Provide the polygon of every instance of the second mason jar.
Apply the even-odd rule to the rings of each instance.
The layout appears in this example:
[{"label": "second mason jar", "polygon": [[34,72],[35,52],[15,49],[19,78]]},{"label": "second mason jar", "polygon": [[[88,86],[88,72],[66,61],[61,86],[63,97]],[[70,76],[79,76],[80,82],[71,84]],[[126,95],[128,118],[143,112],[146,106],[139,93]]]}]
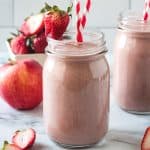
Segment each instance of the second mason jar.
[{"label": "second mason jar", "polygon": [[113,83],[115,99],[118,103],[121,108],[129,112],[134,113],[138,113],[142,114],[149,113],[150,111],[150,21],[144,21],[143,18],[142,13],[138,13],[129,11],[127,12],[121,13],[119,21],[119,25],[117,31],[115,43],[114,48],[114,58]]},{"label": "second mason jar", "polygon": [[84,34],[84,42],[79,44],[74,41],[75,37],[75,32],[65,33],[63,41],[59,41],[48,39],[49,47],[48,45],[47,57],[46,61],[44,65],[43,74],[43,109],[44,121],[46,132],[51,139],[62,146],[74,148],[91,146],[102,140],[107,132],[108,128],[109,104],[109,69],[108,64],[104,55],[106,51],[106,48],[103,34],[87,33]]}]

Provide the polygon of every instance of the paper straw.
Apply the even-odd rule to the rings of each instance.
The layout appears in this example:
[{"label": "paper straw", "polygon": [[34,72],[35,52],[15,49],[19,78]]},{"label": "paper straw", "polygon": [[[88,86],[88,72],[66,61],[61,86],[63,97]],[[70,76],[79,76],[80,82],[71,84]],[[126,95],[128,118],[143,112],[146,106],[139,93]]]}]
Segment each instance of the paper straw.
[{"label": "paper straw", "polygon": [[86,0],[86,4],[85,5],[83,14],[80,16],[81,12],[80,14],[81,10],[81,4],[80,0],[75,0],[76,18],[76,38],[77,42],[83,42],[83,32],[82,34],[84,27],[85,29],[85,26],[87,22],[87,12],[88,14],[91,7],[91,0]]},{"label": "paper straw", "polygon": [[86,4],[84,10],[84,12],[82,16],[81,23],[83,28],[85,28],[85,27],[87,20],[87,12],[88,14],[91,7],[91,0],[86,0]]},{"label": "paper straw", "polygon": [[144,21],[147,21],[149,17],[149,13],[148,13],[150,6],[150,0],[145,0],[144,8],[143,17]]},{"label": "paper straw", "polygon": [[75,0],[75,5],[76,9],[75,7],[76,11],[76,38],[77,42],[83,42],[83,36],[81,30],[81,24],[80,11],[81,4],[79,0]]}]

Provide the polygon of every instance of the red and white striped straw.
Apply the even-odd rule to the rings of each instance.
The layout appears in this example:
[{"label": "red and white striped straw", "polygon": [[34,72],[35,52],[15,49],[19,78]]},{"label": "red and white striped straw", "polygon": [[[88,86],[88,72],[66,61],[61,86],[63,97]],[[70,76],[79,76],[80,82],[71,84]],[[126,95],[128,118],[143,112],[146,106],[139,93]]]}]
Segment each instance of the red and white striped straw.
[{"label": "red and white striped straw", "polygon": [[77,42],[83,42],[83,34],[82,32],[85,27],[87,20],[87,12],[88,14],[91,6],[91,0],[86,0],[86,2],[83,14],[80,16],[81,12],[81,4],[80,0],[75,0],[76,12],[76,28],[77,32],[76,35],[77,33],[76,38]]},{"label": "red and white striped straw", "polygon": [[149,17],[149,13],[148,13],[150,6],[150,0],[145,0],[144,8],[143,17],[144,21],[147,21]]},{"label": "red and white striped straw", "polygon": [[80,15],[81,5],[80,0],[75,0],[75,4],[76,14],[76,38],[77,42],[83,42],[83,36],[81,30],[81,20]]},{"label": "red and white striped straw", "polygon": [[87,12],[88,14],[91,7],[91,0],[86,0],[86,4],[84,10],[81,20],[82,27],[84,28],[86,24],[87,20]]}]

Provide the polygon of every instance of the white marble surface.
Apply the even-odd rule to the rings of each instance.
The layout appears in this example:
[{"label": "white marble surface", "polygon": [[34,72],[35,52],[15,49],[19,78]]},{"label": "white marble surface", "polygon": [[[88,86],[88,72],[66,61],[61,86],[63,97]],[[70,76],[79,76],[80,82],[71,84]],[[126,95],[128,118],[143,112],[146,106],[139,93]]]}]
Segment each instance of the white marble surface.
[{"label": "white marble surface", "polygon": [[[143,116],[145,115],[133,115],[125,112],[118,108],[115,102],[114,101],[113,96],[111,93],[110,102],[110,119],[109,130],[107,135],[102,146],[99,144],[92,148],[89,149],[94,150],[140,150],[140,142],[144,132],[147,127],[150,126],[150,117],[149,115]],[[32,149],[33,150],[61,150],[64,148],[59,147],[49,140],[47,136],[44,131],[44,128],[42,118],[42,104],[33,110],[31,111],[19,111],[15,110],[10,107],[1,99],[0,100],[0,145],[2,145],[3,141],[6,140],[10,141],[13,132],[19,129],[24,129],[30,127],[34,128],[36,130],[37,134],[36,142]],[[4,62],[6,60],[0,54],[0,62]],[[108,57],[108,58],[110,62],[110,57]]]}]

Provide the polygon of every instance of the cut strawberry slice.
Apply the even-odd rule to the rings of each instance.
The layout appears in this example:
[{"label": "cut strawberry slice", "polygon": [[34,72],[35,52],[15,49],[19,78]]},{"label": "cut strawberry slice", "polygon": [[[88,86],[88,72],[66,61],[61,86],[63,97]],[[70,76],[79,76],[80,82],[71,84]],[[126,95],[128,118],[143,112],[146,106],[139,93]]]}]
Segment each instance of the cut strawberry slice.
[{"label": "cut strawberry slice", "polygon": [[22,149],[18,147],[18,146],[14,144],[9,144],[6,140],[3,145],[3,146],[2,150],[22,150]]},{"label": "cut strawberry slice", "polygon": [[43,30],[44,28],[44,22],[43,17],[44,19],[44,14],[40,13],[41,14],[31,16],[25,20],[20,29],[21,32],[25,34],[24,35],[28,36],[32,35],[37,34]]},{"label": "cut strawberry slice", "polygon": [[141,150],[150,150],[150,127],[148,127],[145,132],[144,135],[144,136],[141,143]]},{"label": "cut strawberry slice", "polygon": [[12,142],[19,147],[24,150],[27,148],[31,147],[34,143],[35,142],[36,134],[35,130],[30,128],[31,129],[28,129],[20,131],[16,131],[13,136],[12,138]]}]

